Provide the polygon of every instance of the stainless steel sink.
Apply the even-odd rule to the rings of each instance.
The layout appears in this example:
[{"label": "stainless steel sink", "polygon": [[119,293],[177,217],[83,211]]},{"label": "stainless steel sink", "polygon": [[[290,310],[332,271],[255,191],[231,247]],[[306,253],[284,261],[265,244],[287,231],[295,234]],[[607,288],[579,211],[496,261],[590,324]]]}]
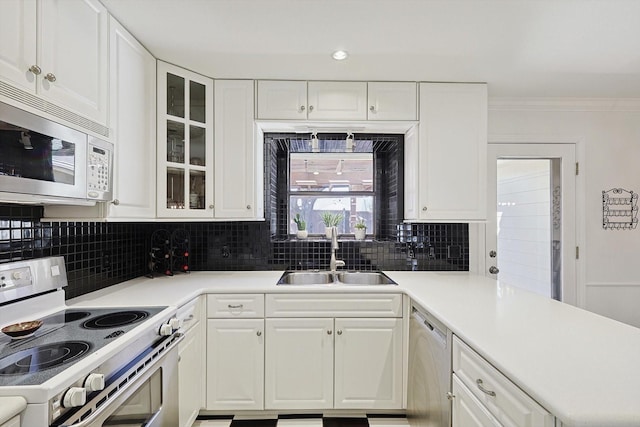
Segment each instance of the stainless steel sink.
[{"label": "stainless steel sink", "polygon": [[332,273],[328,271],[290,271],[284,273],[277,284],[280,285],[375,285],[398,285],[382,272],[361,272],[353,271]]}]

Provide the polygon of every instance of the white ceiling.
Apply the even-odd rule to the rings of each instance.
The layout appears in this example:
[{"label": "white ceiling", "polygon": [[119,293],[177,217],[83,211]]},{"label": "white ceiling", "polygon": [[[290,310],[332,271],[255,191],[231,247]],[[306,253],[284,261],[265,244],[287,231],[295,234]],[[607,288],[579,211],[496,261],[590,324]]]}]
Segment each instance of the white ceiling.
[{"label": "white ceiling", "polygon": [[[101,0],[111,13],[158,58],[216,78],[330,79],[359,80],[488,81],[490,96],[569,97],[640,97],[640,0]],[[339,47],[350,52],[347,61],[335,62],[329,55]]]}]

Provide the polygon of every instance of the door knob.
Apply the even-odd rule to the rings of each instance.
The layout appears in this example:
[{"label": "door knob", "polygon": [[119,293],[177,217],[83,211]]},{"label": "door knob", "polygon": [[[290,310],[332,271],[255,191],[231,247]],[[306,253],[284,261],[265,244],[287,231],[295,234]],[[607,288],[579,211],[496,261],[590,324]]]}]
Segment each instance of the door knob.
[{"label": "door knob", "polygon": [[53,74],[51,73],[47,73],[44,78],[48,81],[52,83],[56,81],[56,76]]},{"label": "door knob", "polygon": [[489,272],[492,274],[497,274],[499,273],[499,269],[495,266],[491,266],[489,269]]},{"label": "door knob", "polygon": [[41,74],[41,69],[40,67],[36,65],[33,65],[27,70],[30,71],[32,74],[37,75]]}]

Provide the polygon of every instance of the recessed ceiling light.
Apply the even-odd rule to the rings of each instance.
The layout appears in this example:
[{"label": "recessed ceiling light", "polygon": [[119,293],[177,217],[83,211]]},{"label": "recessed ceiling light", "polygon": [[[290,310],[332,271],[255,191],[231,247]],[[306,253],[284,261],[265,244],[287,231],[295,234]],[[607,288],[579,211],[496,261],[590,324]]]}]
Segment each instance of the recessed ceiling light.
[{"label": "recessed ceiling light", "polygon": [[348,53],[346,51],[342,50],[338,50],[334,52],[333,51],[332,58],[339,61],[342,60],[346,59],[348,57]]}]

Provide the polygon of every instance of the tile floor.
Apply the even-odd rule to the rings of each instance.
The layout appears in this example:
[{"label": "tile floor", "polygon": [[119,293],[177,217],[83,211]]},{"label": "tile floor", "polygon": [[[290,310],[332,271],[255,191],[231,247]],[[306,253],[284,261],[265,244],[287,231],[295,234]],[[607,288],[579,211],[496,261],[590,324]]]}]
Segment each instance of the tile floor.
[{"label": "tile floor", "polygon": [[265,419],[261,420],[257,419],[204,419],[196,421],[192,427],[409,427],[407,419],[402,417],[390,417],[376,416],[357,418],[340,418],[328,417],[296,418],[292,416],[288,416],[277,419]]}]

